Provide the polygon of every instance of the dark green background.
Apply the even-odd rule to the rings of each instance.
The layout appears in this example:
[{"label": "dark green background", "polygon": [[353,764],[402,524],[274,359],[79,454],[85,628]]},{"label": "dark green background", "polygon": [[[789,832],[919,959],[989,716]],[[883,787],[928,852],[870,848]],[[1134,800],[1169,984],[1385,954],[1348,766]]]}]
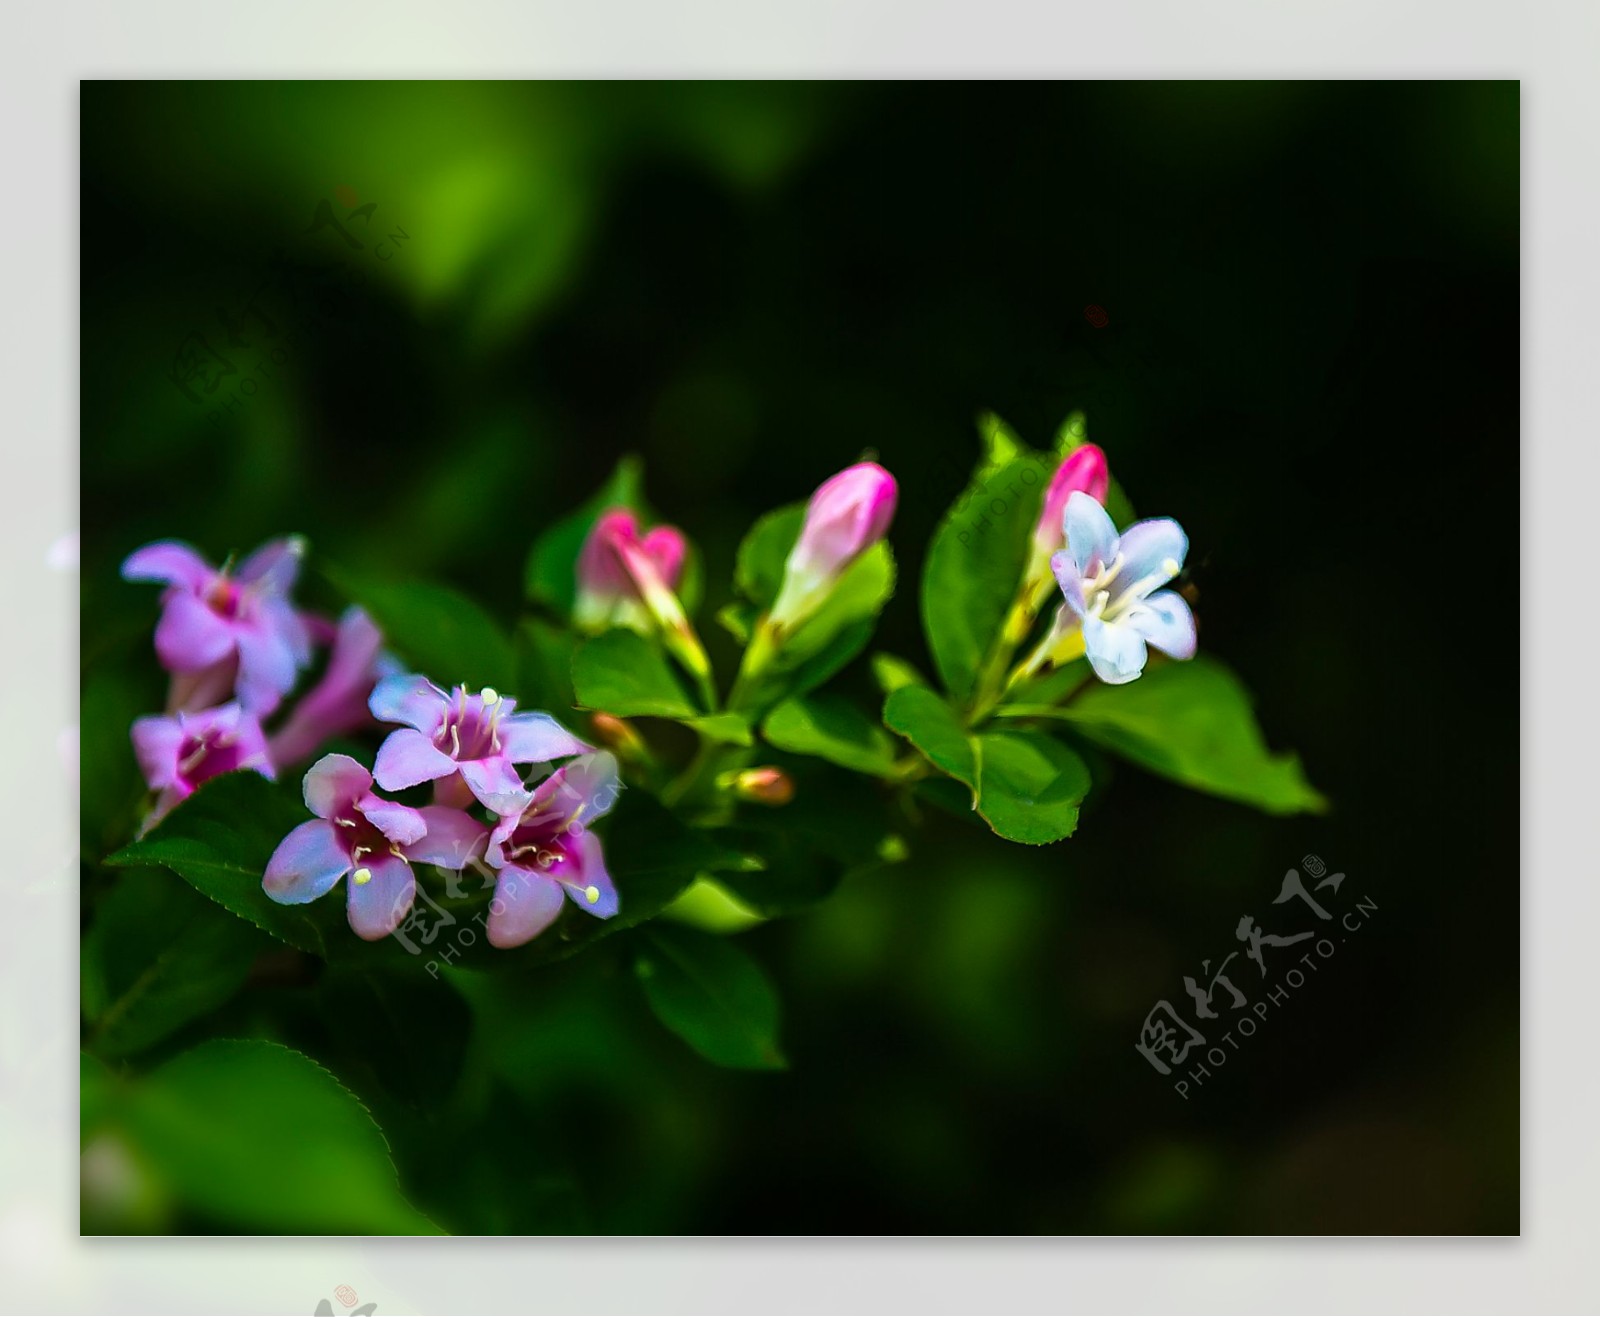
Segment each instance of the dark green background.
[{"label": "dark green background", "polygon": [[[302,1047],[375,1104],[413,1199],[453,1231],[880,1232],[1508,1232],[1518,1225],[1517,509],[1518,505],[1518,86],[1512,83],[667,85],[89,83],[82,88],[82,375],[85,847],[91,861],[125,840],[133,782],[125,719],[159,705],[163,683],[148,649],[153,594],[116,580],[121,556],[154,537],[188,537],[217,558],[289,529],[311,538],[314,561],[445,579],[511,618],[530,540],[596,486],[624,451],[644,455],[651,502],[699,543],[709,570],[702,630],[725,668],[732,649],[708,617],[728,595],[733,548],[751,520],[871,449],[902,483],[893,541],[903,573],[878,643],[925,665],[914,591],[927,539],[975,456],[974,414],[992,408],[1038,445],[1077,407],[1141,512],[1176,515],[1189,530],[1203,644],[1245,676],[1273,744],[1296,749],[1335,808],[1326,818],[1272,819],[1123,769],[1070,842],[1031,851],[933,814],[904,866],[855,883],[817,913],[743,935],[781,989],[788,1074],[744,1075],[706,1066],[651,1019],[622,963],[596,952],[472,1013],[468,1099],[450,1086],[466,1012],[447,1004],[409,1038],[410,1088],[372,1082],[394,1059],[324,1017],[340,986],[261,966],[226,1010],[161,1045],[255,1033]],[[1318,853],[1379,911],[1210,1081],[1182,1100],[1132,1048],[1146,1010],[1216,955],[1306,852]],[[190,404],[167,376],[183,338],[243,304],[281,255],[304,291],[204,405]],[[345,216],[351,196],[376,206],[360,252],[309,226],[319,200]],[[862,663],[845,686],[875,699]]]}]

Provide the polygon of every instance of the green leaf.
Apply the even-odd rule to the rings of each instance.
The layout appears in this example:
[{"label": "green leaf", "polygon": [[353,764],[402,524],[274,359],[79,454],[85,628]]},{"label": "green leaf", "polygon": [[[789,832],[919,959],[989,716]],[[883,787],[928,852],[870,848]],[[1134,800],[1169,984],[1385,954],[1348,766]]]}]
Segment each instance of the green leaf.
[{"label": "green leaf", "polygon": [[724,712],[680,719],[684,724],[694,729],[710,740],[723,744],[745,747],[753,745],[753,737],[748,720],[738,713]]},{"label": "green leaf", "polygon": [[978,784],[978,767],[974,749],[960,718],[940,696],[927,687],[908,685],[895,690],[886,701],[882,718],[887,726],[911,742],[931,763],[975,792]]},{"label": "green leaf", "polygon": [[906,685],[929,685],[920,671],[907,661],[895,655],[885,652],[878,652],[872,656],[871,665],[874,678],[885,697]]},{"label": "green leaf", "polygon": [[131,1138],[181,1200],[191,1209],[250,1233],[337,1234],[438,1234],[438,1228],[403,1198],[385,1138],[365,1108],[334,1076],[304,1055],[274,1042],[213,1040],[175,1058],[132,1086],[123,1114]]},{"label": "green leaf", "polygon": [[979,763],[978,811],[996,834],[1014,842],[1033,845],[1052,843],[1071,835],[1076,827],[1080,805],[1091,785],[1089,771],[1078,754],[1043,733],[987,732],[975,738]]},{"label": "green leaf", "polygon": [[97,908],[82,947],[80,1003],[89,1026],[88,1044],[96,1054],[112,1058],[141,1050],[228,1001],[243,984],[259,949],[267,945],[258,932],[206,899],[174,875],[160,870],[134,870],[124,873]]},{"label": "green leaf", "polygon": [[978,469],[979,473],[1000,469],[1021,457],[1032,454],[1031,448],[1022,441],[1002,418],[991,412],[983,412],[978,419],[978,427],[983,449],[983,457]]},{"label": "green leaf", "polygon": [[1324,811],[1328,802],[1306,780],[1297,756],[1272,754],[1255,719],[1247,690],[1234,673],[1217,661],[1203,655],[1185,662],[1153,662],[1139,680],[1120,686],[1095,685],[1053,713],[1087,737],[1150,770],[1179,783],[1276,814]]},{"label": "green leaf", "polygon": [[970,697],[984,659],[1016,595],[1026,563],[1030,534],[1036,522],[1048,473],[1036,460],[1024,457],[1009,463],[987,478],[973,482],[947,513],[930,544],[922,582],[922,618],[937,672],[949,693],[960,702]]},{"label": "green leaf", "polygon": [[576,562],[583,543],[601,513],[610,507],[624,506],[638,513],[643,512],[642,481],[642,463],[635,454],[623,457],[601,488],[576,510],[554,523],[534,541],[525,570],[525,590],[528,598],[545,604],[563,618],[570,617],[576,597]]},{"label": "green leaf", "polygon": [[537,618],[526,618],[519,627],[516,636],[518,675],[514,692],[524,707],[552,711],[575,707],[576,702],[572,682],[572,661],[578,641],[570,632]]},{"label": "green leaf", "polygon": [[684,928],[664,926],[651,931],[634,967],[650,1006],[661,1022],[709,1061],[727,1068],[782,1070],[787,1065],[777,1045],[778,998],[762,970],[746,953],[726,939]]},{"label": "green leaf", "polygon": [[342,901],[333,895],[311,905],[281,905],[270,900],[260,886],[268,859],[287,833],[310,817],[286,788],[247,771],[212,778],[169,814],[151,833],[108,857],[105,863],[114,867],[161,866],[172,870],[204,895],[280,940],[326,959],[331,920],[324,911],[335,906],[339,922],[343,922]]},{"label": "green leaf", "polygon": [[762,611],[769,609],[776,599],[782,584],[786,562],[803,526],[806,504],[800,501],[772,511],[759,518],[741,542],[736,554],[735,583],[738,590]]},{"label": "green leaf", "polygon": [[617,628],[590,639],[577,650],[571,666],[577,704],[621,716],[658,716],[679,719],[696,718],[701,712],[687,697],[665,656],[654,644],[631,630]]},{"label": "green leaf", "polygon": [[1062,839],[1075,829],[1079,804],[1091,785],[1087,768],[1074,752],[1043,734],[1003,732],[969,735],[950,706],[925,687],[905,686],[894,692],[885,704],[884,722],[907,739],[934,765],[969,788],[972,805],[997,835],[1026,844],[1042,844]]},{"label": "green leaf", "polygon": [[341,570],[329,570],[329,579],[346,595],[367,610],[384,634],[386,646],[413,668],[447,687],[462,683],[474,687],[491,686],[515,695],[517,666],[512,644],[491,616],[481,606],[449,587],[418,581],[392,582],[378,581]]},{"label": "green leaf", "polygon": [[779,704],[767,717],[762,726],[763,735],[774,746],[795,753],[815,756],[856,772],[885,777],[894,771],[895,746],[878,725],[844,697],[831,693],[813,694]]}]

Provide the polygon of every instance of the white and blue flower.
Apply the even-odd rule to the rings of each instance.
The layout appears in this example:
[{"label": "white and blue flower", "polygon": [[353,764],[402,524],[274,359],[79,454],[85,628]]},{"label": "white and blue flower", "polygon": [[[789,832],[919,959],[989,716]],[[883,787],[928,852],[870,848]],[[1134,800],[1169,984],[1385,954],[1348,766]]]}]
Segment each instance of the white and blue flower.
[{"label": "white and blue flower", "polygon": [[1073,492],[1062,516],[1068,547],[1052,556],[1051,568],[1082,631],[1084,651],[1096,676],[1108,684],[1125,684],[1142,675],[1150,645],[1177,659],[1192,658],[1197,639],[1194,617],[1186,601],[1177,592],[1161,588],[1181,572],[1188,547],[1187,535],[1176,521],[1166,518],[1138,521],[1119,536],[1113,522],[1100,503],[1086,493]]}]

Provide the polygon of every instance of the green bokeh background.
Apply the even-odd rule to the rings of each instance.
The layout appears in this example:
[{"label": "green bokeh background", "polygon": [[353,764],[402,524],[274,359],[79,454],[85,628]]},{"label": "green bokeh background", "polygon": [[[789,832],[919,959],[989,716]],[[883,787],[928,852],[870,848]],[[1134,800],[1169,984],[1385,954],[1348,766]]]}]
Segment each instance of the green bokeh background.
[{"label": "green bokeh background", "polygon": [[[1518,88],[1516,84],[713,84],[90,83],[82,86],[82,458],[85,861],[125,842],[135,782],[126,722],[161,704],[163,683],[148,649],[153,593],[118,581],[117,563],[142,541],[177,535],[221,557],[289,529],[307,534],[317,562],[446,581],[512,618],[529,542],[637,451],[654,507],[694,536],[707,566],[703,633],[726,671],[732,646],[707,619],[728,597],[733,550],[751,521],[869,450],[901,479],[893,540],[903,573],[877,644],[926,665],[914,593],[927,540],[975,457],[974,415],[991,408],[1040,446],[1076,407],[1141,511],[1179,516],[1190,533],[1203,643],[1244,675],[1274,746],[1296,749],[1335,808],[1326,818],[1274,819],[1123,769],[1070,842],[1029,850],[933,813],[905,864],[854,882],[817,912],[740,935],[780,986],[787,1073],[714,1070],[651,1019],[624,964],[596,952],[510,990],[438,987],[395,1055],[361,1027],[360,1001],[261,945],[247,984],[224,1008],[158,1045],[157,1059],[208,1037],[273,1037],[311,1054],[367,1101],[387,1134],[410,1199],[452,1232],[1509,1232],[1518,1229],[1518,641],[1513,608],[1518,466]],[[1303,854],[1317,853],[1379,907],[1369,925],[1203,1087],[1180,1098],[1133,1049],[1144,1012],[1215,956]],[[277,267],[310,290],[233,357],[240,371],[195,404],[168,377],[186,335],[219,329]],[[222,1229],[156,1182],[106,1228]],[[345,218],[361,249],[308,226],[320,201]],[[876,697],[860,662],[843,679],[864,702]]]}]

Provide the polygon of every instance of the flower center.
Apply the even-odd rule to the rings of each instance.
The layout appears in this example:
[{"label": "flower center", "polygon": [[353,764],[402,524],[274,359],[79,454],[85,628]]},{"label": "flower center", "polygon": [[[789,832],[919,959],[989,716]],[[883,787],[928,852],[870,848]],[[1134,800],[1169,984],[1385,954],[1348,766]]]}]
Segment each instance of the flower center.
[{"label": "flower center", "polygon": [[241,611],[245,594],[238,584],[224,575],[219,575],[206,592],[206,603],[213,611],[230,620],[237,618]]},{"label": "flower center", "polygon": [[237,745],[237,735],[232,732],[222,733],[211,727],[197,736],[189,735],[180,743],[178,769],[179,776],[193,786],[226,772],[233,771],[241,766],[243,757]]},{"label": "flower center", "polygon": [[352,863],[360,868],[365,860],[384,855],[393,855],[403,857],[396,846],[352,804],[335,815],[333,820]]},{"label": "flower center", "polygon": [[1088,605],[1088,615],[1108,623],[1114,621],[1178,574],[1181,566],[1174,558],[1166,557],[1157,571],[1124,587],[1113,596],[1110,587],[1125,566],[1125,557],[1119,552],[1093,576],[1084,580],[1083,589]]},{"label": "flower center", "polygon": [[468,696],[463,688],[458,688],[456,703],[448,709],[433,739],[439,749],[459,761],[479,760],[498,754],[502,748],[497,728],[504,708],[504,701],[493,688],[485,687],[479,696]]}]

